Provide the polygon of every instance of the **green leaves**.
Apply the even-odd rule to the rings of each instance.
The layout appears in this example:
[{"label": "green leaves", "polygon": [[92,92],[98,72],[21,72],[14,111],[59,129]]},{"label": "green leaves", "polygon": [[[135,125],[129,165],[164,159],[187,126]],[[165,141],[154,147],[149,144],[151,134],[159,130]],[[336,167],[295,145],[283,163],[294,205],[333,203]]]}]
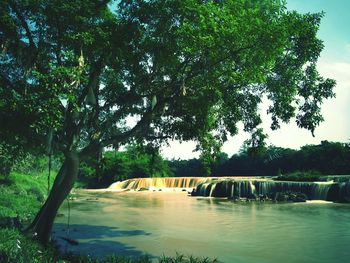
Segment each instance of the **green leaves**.
[{"label": "green leaves", "polygon": [[[172,0],[139,1],[133,0],[121,1],[109,8],[106,1],[71,1],[30,1],[18,4],[16,11],[9,1],[2,3],[0,18],[5,24],[0,36],[2,53],[0,67],[1,78],[0,89],[1,100],[0,107],[11,116],[24,111],[29,114],[24,116],[26,128],[34,130],[36,134],[46,134],[48,128],[53,127],[56,131],[57,142],[67,146],[75,141],[78,149],[100,147],[116,144],[122,145],[134,140],[151,140],[158,137],[160,141],[170,138],[201,141],[216,148],[225,140],[227,133],[234,135],[238,132],[237,123],[242,122],[246,131],[255,133],[261,122],[259,106],[264,95],[273,102],[269,110],[273,121],[272,128],[278,128],[281,121],[286,123],[296,115],[298,126],[312,130],[323,120],[319,109],[324,99],[333,97],[334,81],[320,77],[315,66],[323,46],[322,41],[316,37],[322,14],[301,14],[287,11],[283,2],[242,0],[216,1]],[[134,126],[127,123],[131,116],[135,121]]]}]

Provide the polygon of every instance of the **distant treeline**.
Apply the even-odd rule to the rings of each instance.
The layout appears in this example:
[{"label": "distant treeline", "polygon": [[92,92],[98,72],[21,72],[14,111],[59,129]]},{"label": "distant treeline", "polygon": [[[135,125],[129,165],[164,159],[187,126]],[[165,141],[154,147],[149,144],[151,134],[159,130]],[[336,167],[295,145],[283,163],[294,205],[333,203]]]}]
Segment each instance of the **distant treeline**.
[{"label": "distant treeline", "polygon": [[[210,167],[212,176],[243,175],[257,175],[270,176],[295,172],[298,171],[314,171],[325,175],[350,174],[350,144],[346,143],[322,141],[320,145],[305,145],[299,150],[270,146],[261,149],[253,154],[247,149],[241,150],[239,154],[235,154],[230,158],[224,153],[219,153]],[[167,162],[174,176],[203,176],[203,167],[199,159],[192,159],[188,160],[173,160]]]},{"label": "distant treeline", "polygon": [[132,178],[159,177],[166,177],[174,175],[170,170],[168,164],[160,155],[158,149],[154,148],[150,145],[135,145],[131,144],[122,151],[106,151],[97,156],[92,156],[87,160],[83,161],[80,166],[78,177],[78,182],[82,184],[81,187],[96,188],[107,187],[116,181],[120,181]]},{"label": "distant treeline", "polygon": [[[134,178],[146,177],[193,176],[224,176],[247,175],[251,176],[258,175],[268,176],[292,174],[296,172],[297,176],[313,174],[337,175],[350,174],[350,143],[345,143],[322,141],[320,145],[307,145],[298,150],[288,149],[274,146],[262,147],[257,151],[243,146],[240,152],[229,158],[227,154],[221,152],[215,155],[213,161],[208,167],[208,162],[204,162],[199,159],[181,160],[164,160],[158,150],[151,145],[130,145],[122,151],[106,151],[95,154],[81,163],[78,176],[78,183],[81,187],[96,188],[107,187],[114,182]],[[12,166],[12,170],[30,174],[43,172],[48,170],[48,156],[28,154]],[[58,156],[53,156],[51,166],[53,175],[57,171],[62,158]],[[0,171],[0,183],[6,179],[6,173]],[[5,163],[1,160],[9,160],[9,158],[0,158],[0,165]]]}]

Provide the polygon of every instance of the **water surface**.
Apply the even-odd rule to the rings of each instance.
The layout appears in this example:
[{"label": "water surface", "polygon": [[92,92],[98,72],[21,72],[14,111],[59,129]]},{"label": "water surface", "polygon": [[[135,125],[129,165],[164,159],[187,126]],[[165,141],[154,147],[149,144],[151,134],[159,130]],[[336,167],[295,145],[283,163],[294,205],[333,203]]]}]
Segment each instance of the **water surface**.
[{"label": "water surface", "polygon": [[[195,197],[189,197],[183,192],[89,192],[81,191],[78,198],[71,203],[70,216],[69,238],[78,240],[80,244],[76,246],[65,245],[62,249],[68,249],[80,253],[102,257],[111,254],[130,256],[148,255],[155,258],[164,254],[168,256],[174,255],[178,252],[187,255],[216,258],[221,262],[260,262],[348,262],[350,258],[350,204],[320,203],[265,203],[253,202],[247,203],[233,202],[222,199]],[[65,216],[57,218],[54,230],[54,236],[60,241],[59,235],[66,237],[67,224],[67,205],[60,210]]]}]

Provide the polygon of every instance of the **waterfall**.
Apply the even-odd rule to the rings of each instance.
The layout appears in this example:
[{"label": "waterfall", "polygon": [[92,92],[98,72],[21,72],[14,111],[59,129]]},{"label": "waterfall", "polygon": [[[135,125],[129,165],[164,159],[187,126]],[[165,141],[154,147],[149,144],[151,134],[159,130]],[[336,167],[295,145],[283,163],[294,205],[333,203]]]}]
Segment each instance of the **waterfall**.
[{"label": "waterfall", "polygon": [[162,177],[160,178],[138,178],[130,179],[123,181],[119,181],[114,183],[110,185],[108,189],[113,190],[135,190],[146,189],[151,190],[158,189],[171,188],[192,189],[196,187],[200,184],[206,183],[218,178],[204,177]]},{"label": "waterfall", "polygon": [[276,181],[269,179],[255,179],[245,180],[228,178],[230,179],[218,180],[214,179],[208,183],[198,185],[192,195],[199,196],[221,197],[225,197],[234,199],[239,198],[247,198],[254,199],[263,196],[275,196],[279,193],[300,193],[306,196],[307,199],[312,200],[322,200],[342,202],[350,202],[350,181],[348,182],[339,183],[331,181],[327,182],[298,182]]},{"label": "waterfall", "polygon": [[196,196],[219,197],[224,197],[233,199],[242,198],[246,198],[251,199],[260,198],[264,196],[276,197],[277,193],[300,193],[304,195],[310,200],[323,200],[341,202],[350,202],[350,181],[344,182],[302,182],[280,181],[274,181],[271,179],[266,179],[250,177],[165,177],[161,178],[136,178],[118,182],[112,184],[108,189],[121,191],[128,190],[136,190],[180,189],[193,190],[192,195]]}]

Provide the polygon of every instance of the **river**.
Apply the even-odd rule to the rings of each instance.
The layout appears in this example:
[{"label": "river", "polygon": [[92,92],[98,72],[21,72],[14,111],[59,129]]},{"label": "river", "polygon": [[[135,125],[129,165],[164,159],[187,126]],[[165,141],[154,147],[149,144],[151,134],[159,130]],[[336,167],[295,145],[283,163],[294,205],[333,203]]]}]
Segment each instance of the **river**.
[{"label": "river", "polygon": [[201,197],[189,197],[186,192],[104,192],[79,190],[76,199],[70,202],[69,238],[79,241],[79,245],[71,246],[62,241],[60,236],[67,237],[67,226],[68,216],[67,203],[58,212],[65,215],[56,218],[53,237],[62,245],[61,249],[101,257],[112,254],[127,256],[138,256],[146,254],[153,259],[163,255],[172,256],[177,252],[187,255],[216,258],[221,262],[269,263],[274,262],[318,262],[350,262],[350,204],[344,204],[317,202],[297,203],[234,202],[224,199]]}]

